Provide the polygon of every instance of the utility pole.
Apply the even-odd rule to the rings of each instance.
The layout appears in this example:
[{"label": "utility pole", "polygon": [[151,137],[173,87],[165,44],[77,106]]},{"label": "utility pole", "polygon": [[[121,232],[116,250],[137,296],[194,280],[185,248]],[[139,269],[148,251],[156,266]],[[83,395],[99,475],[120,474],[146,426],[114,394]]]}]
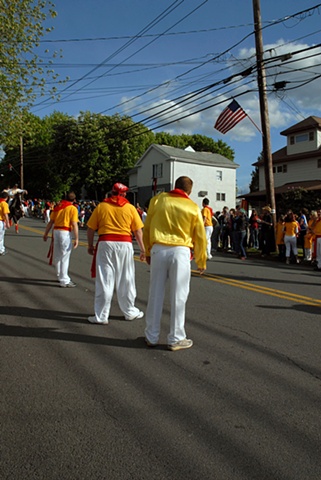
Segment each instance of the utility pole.
[{"label": "utility pole", "polygon": [[266,199],[272,210],[274,225],[276,225],[276,209],[274,187],[274,183],[272,157],[271,149],[270,128],[266,90],[266,80],[263,56],[263,43],[262,34],[261,15],[260,0],[253,0],[254,23],[255,31],[256,54],[257,64],[257,72],[261,121],[262,132],[263,152],[265,178],[266,192]]},{"label": "utility pole", "polygon": [[20,139],[20,188],[23,189],[24,187],[24,177],[23,172],[24,174],[23,161],[23,138],[21,134]]}]

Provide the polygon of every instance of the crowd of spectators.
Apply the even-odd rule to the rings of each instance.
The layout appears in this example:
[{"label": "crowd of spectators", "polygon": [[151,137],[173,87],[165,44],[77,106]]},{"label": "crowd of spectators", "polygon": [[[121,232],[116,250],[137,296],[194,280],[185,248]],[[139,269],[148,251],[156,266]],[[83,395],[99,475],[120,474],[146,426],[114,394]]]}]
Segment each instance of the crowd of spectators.
[{"label": "crowd of spectators", "polygon": [[316,269],[320,269],[317,262],[317,246],[321,228],[321,210],[309,211],[303,207],[298,213],[288,210],[285,214],[279,215],[277,223],[274,227],[270,206],[262,207],[260,214],[255,208],[249,214],[241,207],[230,208],[226,206],[220,211],[216,211],[213,217],[212,254],[218,251],[236,253],[240,259],[246,260],[248,250],[253,253],[257,251],[263,258],[276,253],[276,258],[287,264],[294,263],[299,264],[302,260],[313,264],[317,263]]}]

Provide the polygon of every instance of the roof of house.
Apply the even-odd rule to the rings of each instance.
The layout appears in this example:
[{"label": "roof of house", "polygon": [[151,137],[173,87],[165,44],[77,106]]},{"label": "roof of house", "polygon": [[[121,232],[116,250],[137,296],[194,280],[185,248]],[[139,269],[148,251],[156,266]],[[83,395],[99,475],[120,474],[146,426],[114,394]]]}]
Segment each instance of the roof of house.
[{"label": "roof of house", "polygon": [[[292,161],[308,159],[316,157],[320,158],[321,154],[321,147],[320,147],[316,150],[295,154],[288,155],[287,152],[287,147],[282,147],[281,149],[277,151],[272,154],[272,163],[274,164],[287,162]],[[252,164],[254,166],[262,166],[264,163],[263,159]]]},{"label": "roof of house", "polygon": [[159,151],[162,154],[169,160],[174,160],[179,162],[192,163],[199,165],[204,165],[220,167],[231,168],[237,169],[239,165],[223,156],[222,155],[209,152],[194,152],[173,147],[162,145],[152,144],[148,149],[138,161],[135,166],[139,165],[152,149]]},{"label": "roof of house", "polygon": [[305,130],[319,128],[317,129],[321,129],[321,117],[311,116],[281,132],[280,133],[281,135],[285,135],[286,136],[293,133],[299,132]]}]

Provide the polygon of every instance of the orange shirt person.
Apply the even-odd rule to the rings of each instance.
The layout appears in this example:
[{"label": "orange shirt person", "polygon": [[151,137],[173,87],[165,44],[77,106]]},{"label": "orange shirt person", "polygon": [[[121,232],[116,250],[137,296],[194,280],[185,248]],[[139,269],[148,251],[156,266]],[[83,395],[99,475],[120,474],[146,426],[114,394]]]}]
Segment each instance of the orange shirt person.
[{"label": "orange shirt person", "polygon": [[[61,200],[51,213],[49,222],[46,227],[43,237],[44,241],[47,241],[48,235],[52,227],[53,229],[53,234],[51,247],[48,254],[51,264],[52,258],[55,265],[58,278],[61,287],[66,287],[71,288],[77,286],[71,279],[68,273],[71,252],[73,248],[77,248],[79,239],[78,226],[78,210],[73,204],[76,198],[75,192],[69,192],[66,199]],[[74,245],[72,245],[72,232],[74,236]]]}]

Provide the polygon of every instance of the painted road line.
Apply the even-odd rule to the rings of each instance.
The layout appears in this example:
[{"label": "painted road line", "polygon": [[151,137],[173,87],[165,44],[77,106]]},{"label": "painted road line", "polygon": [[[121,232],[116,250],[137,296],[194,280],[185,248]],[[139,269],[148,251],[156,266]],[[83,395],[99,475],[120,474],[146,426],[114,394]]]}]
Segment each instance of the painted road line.
[{"label": "painted road line", "polygon": [[[236,280],[230,279],[225,277],[221,277],[207,273],[202,275],[204,279],[231,286],[251,291],[262,294],[300,303],[307,305],[316,306],[321,307],[321,300],[315,299],[311,297],[304,296],[270,288]],[[193,276],[200,276],[197,270],[192,270]]]}]

